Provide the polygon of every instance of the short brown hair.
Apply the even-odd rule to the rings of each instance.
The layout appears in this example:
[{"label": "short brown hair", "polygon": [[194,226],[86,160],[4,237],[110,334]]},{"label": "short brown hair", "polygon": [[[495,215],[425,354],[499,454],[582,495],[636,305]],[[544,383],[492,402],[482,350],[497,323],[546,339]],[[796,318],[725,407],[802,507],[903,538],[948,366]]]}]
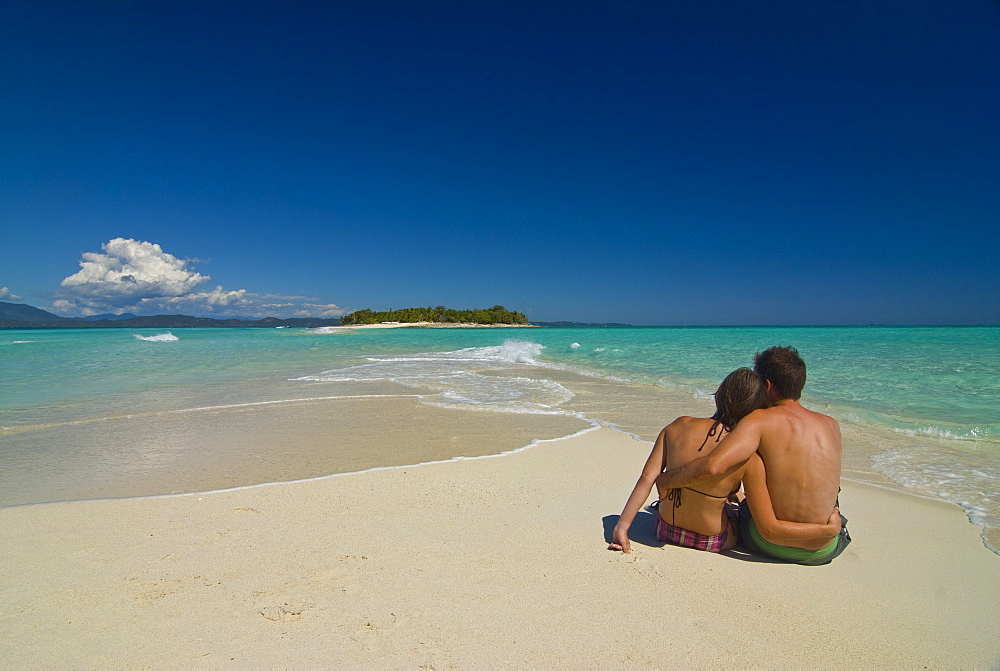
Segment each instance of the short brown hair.
[{"label": "short brown hair", "polygon": [[754,410],[766,407],[767,403],[766,391],[761,379],[755,372],[748,368],[743,367],[732,372],[723,380],[715,394],[716,412],[711,418],[724,425],[728,429],[732,429],[740,420]]},{"label": "short brown hair", "polygon": [[770,381],[774,386],[781,398],[797,400],[801,397],[802,390],[806,381],[806,365],[796,349],[792,347],[775,346],[757,353],[754,358],[754,370],[763,380]]}]

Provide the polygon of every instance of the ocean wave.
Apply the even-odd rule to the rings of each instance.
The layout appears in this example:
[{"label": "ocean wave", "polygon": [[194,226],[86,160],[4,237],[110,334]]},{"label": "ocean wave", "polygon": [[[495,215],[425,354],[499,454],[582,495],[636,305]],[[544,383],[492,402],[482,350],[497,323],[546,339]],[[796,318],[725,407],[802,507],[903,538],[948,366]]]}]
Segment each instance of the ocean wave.
[{"label": "ocean wave", "polygon": [[958,440],[988,440],[1000,437],[1000,428],[993,426],[976,426],[960,428],[949,428],[932,425],[913,428],[894,428],[895,432],[913,436],[927,436]]},{"label": "ocean wave", "polygon": [[1000,424],[963,424],[906,417],[841,405],[819,404],[820,411],[833,416],[840,421],[864,427],[886,428],[896,433],[908,436],[935,438],[958,441],[971,441],[1000,444]]},{"label": "ocean wave", "polygon": [[178,337],[169,332],[150,336],[145,336],[137,334],[133,334],[135,338],[141,340],[149,342],[164,342],[179,341]]},{"label": "ocean wave", "polygon": [[393,357],[386,357],[378,356],[368,358],[371,362],[477,362],[485,364],[520,364],[539,365],[537,358],[545,347],[540,344],[527,341],[507,340],[500,346],[472,347],[454,351],[435,353],[426,353]]},{"label": "ocean wave", "polygon": [[928,447],[914,445],[903,448],[895,448],[871,457],[872,466],[898,484],[921,493],[956,503],[963,507],[973,523],[1000,529],[1000,495],[996,486],[1000,479],[1000,464],[992,450],[974,451],[956,448]]},{"label": "ocean wave", "polygon": [[573,393],[558,383],[548,379],[495,374],[500,372],[539,366],[536,358],[544,347],[534,342],[509,340],[499,346],[475,347],[452,351],[387,357],[381,356],[368,357],[366,363],[331,370],[295,379],[300,381],[359,382],[388,381],[414,388],[428,389],[435,393],[421,397],[421,402],[430,405],[455,409],[471,409],[526,414],[566,414],[560,406],[573,397]]}]

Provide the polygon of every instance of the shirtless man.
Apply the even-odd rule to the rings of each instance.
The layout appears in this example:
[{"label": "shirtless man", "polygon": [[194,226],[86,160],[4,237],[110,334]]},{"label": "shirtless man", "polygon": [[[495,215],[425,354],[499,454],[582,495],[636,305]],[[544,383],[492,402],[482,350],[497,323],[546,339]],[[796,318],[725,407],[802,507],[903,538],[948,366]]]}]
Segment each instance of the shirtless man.
[{"label": "shirtless man", "polygon": [[[776,518],[783,521],[825,523],[837,503],[841,470],[842,445],[839,424],[832,418],[806,409],[798,402],[806,379],[806,366],[796,350],[790,347],[773,347],[756,355],[754,369],[766,384],[769,407],[748,414],[711,453],[663,473],[656,480],[657,487],[664,489],[695,486],[746,466],[763,470]],[[842,552],[850,541],[844,517],[840,534],[832,539],[797,548],[780,545],[764,537],[753,522],[745,502],[740,508],[739,523],[740,541],[753,552],[790,562],[812,565],[826,564]]]}]

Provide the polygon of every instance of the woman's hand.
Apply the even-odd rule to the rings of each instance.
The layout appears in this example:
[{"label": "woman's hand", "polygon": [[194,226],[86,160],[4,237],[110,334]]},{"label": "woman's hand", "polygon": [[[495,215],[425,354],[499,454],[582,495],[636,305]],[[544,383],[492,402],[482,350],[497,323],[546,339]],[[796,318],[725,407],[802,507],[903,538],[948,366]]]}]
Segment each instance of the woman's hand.
[{"label": "woman's hand", "polygon": [[628,537],[628,528],[620,525],[616,525],[613,531],[613,539],[607,548],[610,550],[616,550],[621,551],[626,554],[630,554],[630,541]]}]

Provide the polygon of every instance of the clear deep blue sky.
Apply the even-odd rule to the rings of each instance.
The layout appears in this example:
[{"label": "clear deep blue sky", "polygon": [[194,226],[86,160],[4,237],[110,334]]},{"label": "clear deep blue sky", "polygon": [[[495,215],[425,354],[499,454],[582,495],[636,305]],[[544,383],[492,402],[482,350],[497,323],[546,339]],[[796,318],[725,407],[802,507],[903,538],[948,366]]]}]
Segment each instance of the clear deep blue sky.
[{"label": "clear deep blue sky", "polygon": [[[866,0],[755,2],[249,2],[0,0],[0,288],[1,298],[71,314],[109,310],[209,314],[312,313],[443,304],[456,309],[504,304],[537,320],[615,321],[639,324],[737,324],[1000,323],[1000,7],[996,0]],[[116,237],[159,246],[174,280],[101,249]],[[101,254],[89,280],[59,284],[78,272],[83,253]]]}]

